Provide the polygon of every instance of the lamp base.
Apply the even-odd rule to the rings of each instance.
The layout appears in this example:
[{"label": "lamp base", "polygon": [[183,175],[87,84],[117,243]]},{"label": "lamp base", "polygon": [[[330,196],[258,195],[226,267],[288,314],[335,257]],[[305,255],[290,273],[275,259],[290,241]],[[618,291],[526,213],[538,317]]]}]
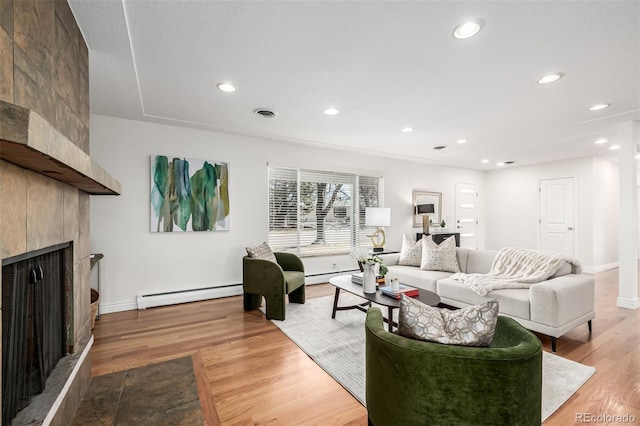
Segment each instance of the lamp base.
[{"label": "lamp base", "polygon": [[427,215],[423,215],[422,221],[423,227],[423,234],[428,235],[429,235],[429,216]]},{"label": "lamp base", "polygon": [[385,233],[383,229],[381,228],[377,228],[377,230],[373,232],[372,236],[371,237],[373,247],[373,251],[383,251],[383,247],[386,241]]}]

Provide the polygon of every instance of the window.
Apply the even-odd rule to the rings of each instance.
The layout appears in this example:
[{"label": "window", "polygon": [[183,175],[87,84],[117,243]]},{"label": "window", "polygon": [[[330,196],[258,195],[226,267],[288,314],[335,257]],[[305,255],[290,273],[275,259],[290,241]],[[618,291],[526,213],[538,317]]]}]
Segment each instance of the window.
[{"label": "window", "polygon": [[374,227],[365,227],[365,207],[383,207],[383,177],[365,176],[347,173],[322,171],[269,166],[268,174],[269,184],[269,224],[268,243],[275,251],[290,251],[302,256],[307,256],[348,253],[355,247],[368,248],[373,247],[370,237]]}]

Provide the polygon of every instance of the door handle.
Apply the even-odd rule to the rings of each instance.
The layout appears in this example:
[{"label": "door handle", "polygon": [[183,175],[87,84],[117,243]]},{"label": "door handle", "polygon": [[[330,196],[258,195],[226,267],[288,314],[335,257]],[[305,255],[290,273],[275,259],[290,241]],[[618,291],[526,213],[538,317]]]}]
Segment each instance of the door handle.
[{"label": "door handle", "polygon": [[573,229],[573,227],[568,227],[567,229],[570,231],[574,230]]}]

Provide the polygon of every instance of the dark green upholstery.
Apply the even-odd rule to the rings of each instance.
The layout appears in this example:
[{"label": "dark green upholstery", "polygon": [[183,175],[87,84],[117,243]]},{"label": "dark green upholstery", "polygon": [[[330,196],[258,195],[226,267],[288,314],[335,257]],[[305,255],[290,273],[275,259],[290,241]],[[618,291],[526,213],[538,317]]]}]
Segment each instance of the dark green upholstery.
[{"label": "dark green upholstery", "polygon": [[247,256],[243,256],[243,277],[244,307],[245,311],[253,310],[259,307],[264,296],[266,303],[266,319],[272,319],[285,320],[285,294],[289,294],[289,302],[305,304],[305,282],[304,267],[302,261],[295,254],[278,252],[275,254],[278,264],[264,259],[251,258]]},{"label": "dark green upholstery", "polygon": [[510,425],[541,425],[542,349],[539,339],[512,319],[499,316],[494,338],[489,347],[465,347],[426,342],[410,339],[385,331],[380,308],[369,308],[366,320],[366,401],[370,423],[375,426],[398,425]]}]

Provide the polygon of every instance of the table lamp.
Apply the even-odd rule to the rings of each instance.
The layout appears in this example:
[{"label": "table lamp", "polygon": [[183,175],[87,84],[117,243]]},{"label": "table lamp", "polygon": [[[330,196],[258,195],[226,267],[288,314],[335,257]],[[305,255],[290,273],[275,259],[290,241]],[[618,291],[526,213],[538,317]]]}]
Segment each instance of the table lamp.
[{"label": "table lamp", "polygon": [[380,252],[384,250],[385,238],[385,232],[381,227],[390,226],[390,208],[366,207],[365,212],[365,226],[373,226],[378,227],[371,237],[373,244],[373,252]]},{"label": "table lamp", "polygon": [[423,234],[429,235],[429,218],[428,214],[435,212],[434,208],[434,204],[420,204],[416,206],[416,214],[422,215]]}]

